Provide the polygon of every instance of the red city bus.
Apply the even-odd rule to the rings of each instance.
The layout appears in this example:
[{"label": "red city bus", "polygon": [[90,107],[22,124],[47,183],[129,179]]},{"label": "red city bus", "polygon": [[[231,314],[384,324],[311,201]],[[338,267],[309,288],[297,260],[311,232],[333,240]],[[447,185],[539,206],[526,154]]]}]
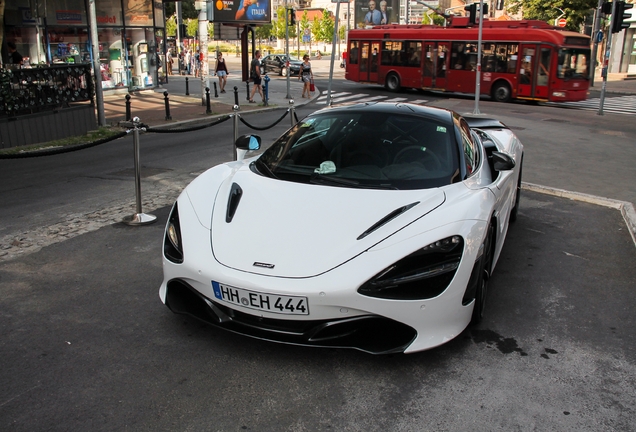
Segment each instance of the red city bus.
[{"label": "red city bus", "polygon": [[[352,81],[385,85],[388,90],[399,91],[401,87],[474,94],[477,68],[478,26],[469,26],[468,17],[454,17],[449,27],[422,25],[394,25],[376,26],[371,29],[352,29],[348,35],[348,59],[345,78]],[[585,100],[588,94],[589,82],[590,38],[585,35],[563,30],[540,21],[529,20],[515,21],[485,21],[483,26],[480,94],[490,96],[497,101],[509,101],[513,99],[560,102]]]}]

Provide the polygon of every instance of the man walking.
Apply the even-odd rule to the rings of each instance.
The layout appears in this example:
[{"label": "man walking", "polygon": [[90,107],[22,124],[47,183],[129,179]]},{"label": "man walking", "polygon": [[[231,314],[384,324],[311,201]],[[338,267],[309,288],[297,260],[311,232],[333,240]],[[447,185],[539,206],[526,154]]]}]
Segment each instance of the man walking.
[{"label": "man walking", "polygon": [[264,98],[262,89],[261,68],[261,61],[260,63],[261,54],[260,50],[257,50],[251,63],[250,70],[250,78],[254,85],[250,96],[249,103],[256,103],[253,98],[257,90],[264,103]]}]

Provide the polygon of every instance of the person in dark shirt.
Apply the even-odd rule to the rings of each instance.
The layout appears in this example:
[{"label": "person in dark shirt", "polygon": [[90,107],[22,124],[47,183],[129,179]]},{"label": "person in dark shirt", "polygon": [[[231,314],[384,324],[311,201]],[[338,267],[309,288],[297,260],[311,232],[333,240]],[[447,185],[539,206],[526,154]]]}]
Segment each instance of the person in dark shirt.
[{"label": "person in dark shirt", "polygon": [[9,52],[9,56],[8,63],[16,64],[18,65],[22,65],[23,61],[23,57],[22,56],[17,50],[15,43],[11,42],[8,42],[7,44]]}]

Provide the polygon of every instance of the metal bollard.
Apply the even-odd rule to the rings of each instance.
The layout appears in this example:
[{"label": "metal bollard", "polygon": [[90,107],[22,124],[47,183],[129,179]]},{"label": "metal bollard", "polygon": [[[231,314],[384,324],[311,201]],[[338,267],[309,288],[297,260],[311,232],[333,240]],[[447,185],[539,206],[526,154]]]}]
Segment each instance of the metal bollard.
[{"label": "metal bollard", "polygon": [[233,108],[234,113],[233,116],[233,141],[232,145],[233,149],[233,159],[235,162],[238,158],[237,150],[236,146],[236,142],[239,136],[238,134],[239,132],[239,112],[238,112],[240,108],[238,105],[234,105]]},{"label": "metal bollard", "polygon": [[249,101],[250,100],[250,96],[249,81],[246,81],[247,96],[246,99],[247,100]]},{"label": "metal bollard", "polygon": [[220,97],[218,95],[217,87],[217,83],[215,82],[213,83],[214,87],[214,97],[216,98]]},{"label": "metal bollard", "polygon": [[187,76],[185,79],[186,88],[185,95],[189,95],[189,79]]},{"label": "metal bollard", "polygon": [[212,113],[210,103],[210,91],[209,87],[207,87],[205,88],[206,94],[206,114],[210,114]]},{"label": "metal bollard", "polygon": [[238,87],[236,86],[234,86],[234,93],[235,105],[238,106],[239,106],[239,100],[238,91]]},{"label": "metal bollard", "polygon": [[270,80],[269,76],[267,75],[265,75],[263,79],[264,83],[263,87],[264,99],[264,106],[268,106],[268,84]]},{"label": "metal bollard", "polygon": [[151,214],[144,214],[142,210],[140,170],[140,151],[139,138],[140,130],[145,131],[145,128],[140,128],[140,119],[136,116],[127,126],[133,126],[133,132],[134,155],[135,177],[136,203],[136,214],[124,217],[122,222],[129,225],[143,225],[155,222],[157,218]]},{"label": "metal bollard", "polygon": [[289,102],[290,106],[290,111],[291,125],[292,127],[296,124],[295,119],[295,111],[294,100],[292,99],[291,98]]},{"label": "metal bollard", "polygon": [[126,100],[125,106],[126,110],[126,121],[131,121],[132,117],[131,110],[131,98],[130,94],[128,94],[125,96]]},{"label": "metal bollard", "polygon": [[168,91],[164,91],[163,95],[164,95],[165,110],[166,116],[165,115],[165,120],[172,120],[172,118],[170,112],[169,99],[168,95]]}]

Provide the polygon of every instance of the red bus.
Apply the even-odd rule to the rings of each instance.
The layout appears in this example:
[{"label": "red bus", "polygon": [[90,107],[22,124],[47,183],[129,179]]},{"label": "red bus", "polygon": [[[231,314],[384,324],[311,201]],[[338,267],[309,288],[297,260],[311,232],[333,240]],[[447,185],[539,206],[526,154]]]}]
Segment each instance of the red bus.
[{"label": "red bus", "polygon": [[[478,26],[469,26],[467,17],[454,17],[449,27],[421,25],[394,25],[376,26],[371,29],[352,29],[348,35],[348,59],[345,78],[352,81],[385,85],[387,89],[394,91],[407,88],[475,94],[478,39]],[[480,94],[490,96],[497,101],[509,101],[513,99],[560,102],[585,100],[588,94],[589,82],[590,40],[588,36],[560,29],[539,21],[485,21],[483,26]]]}]

